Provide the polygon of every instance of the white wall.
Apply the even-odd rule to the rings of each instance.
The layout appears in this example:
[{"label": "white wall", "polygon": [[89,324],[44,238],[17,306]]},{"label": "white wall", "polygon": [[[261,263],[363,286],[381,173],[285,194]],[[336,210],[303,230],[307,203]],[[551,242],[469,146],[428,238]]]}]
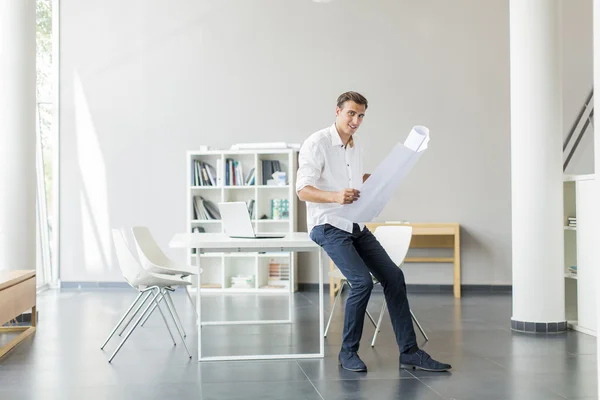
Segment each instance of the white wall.
[{"label": "white wall", "polygon": [[[428,151],[379,219],[384,220],[459,222],[463,227],[462,240],[463,284],[511,284],[508,1],[502,0],[402,0],[335,0],[325,5],[306,0],[155,0],[86,2],[61,0],[61,280],[66,281],[115,281],[121,279],[112,256],[109,227],[138,224],[148,225],[164,248],[172,234],[185,228],[185,151],[204,145],[227,147],[236,142],[263,141],[301,142],[311,133],[333,122],[335,99],[344,90],[358,90],[370,100],[366,119],[358,134],[365,147],[366,167],[370,170],[416,123],[429,126],[433,138]],[[452,283],[451,265],[410,264],[405,268],[409,283]],[[300,282],[316,282],[316,268],[310,257],[301,257]],[[171,255],[183,261],[183,252],[167,251]],[[581,103],[579,92],[573,101]]]},{"label": "white wall", "polygon": [[[562,2],[563,30],[563,128],[565,139],[568,134],[593,85],[593,0],[568,0]],[[589,126],[572,158],[566,171],[567,174],[585,174],[594,173],[594,141],[593,128]]]}]

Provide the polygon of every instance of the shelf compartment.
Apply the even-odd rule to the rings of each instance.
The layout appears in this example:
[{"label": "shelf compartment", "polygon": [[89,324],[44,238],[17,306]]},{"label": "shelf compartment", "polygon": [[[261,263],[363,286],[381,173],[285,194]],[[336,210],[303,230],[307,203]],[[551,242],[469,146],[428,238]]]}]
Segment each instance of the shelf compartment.
[{"label": "shelf compartment", "polygon": [[[257,280],[256,273],[256,254],[250,253],[246,253],[235,257],[230,256],[224,258],[224,288],[231,289],[256,289],[256,284]],[[232,288],[232,284],[231,279],[236,276],[248,276],[253,278],[253,282],[252,287],[246,288]]]},{"label": "shelf compartment", "polygon": [[[213,288],[222,287],[222,282],[223,262],[221,257],[205,257],[201,255],[200,267],[202,268],[201,282],[202,288]],[[197,287],[197,278],[192,277],[192,283],[193,287]],[[194,254],[190,263],[195,266],[196,264],[196,258]]]}]

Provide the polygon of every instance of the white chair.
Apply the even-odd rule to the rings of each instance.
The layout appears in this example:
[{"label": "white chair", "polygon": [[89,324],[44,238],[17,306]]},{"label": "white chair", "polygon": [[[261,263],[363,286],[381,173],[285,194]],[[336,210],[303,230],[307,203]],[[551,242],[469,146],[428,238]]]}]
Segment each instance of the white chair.
[{"label": "white chair", "polygon": [[[379,242],[386,251],[394,263],[400,268],[405,258],[408,251],[412,236],[412,226],[378,226],[373,233]],[[381,326],[382,318],[387,307],[385,300],[384,300],[371,345],[373,347]],[[428,338],[424,330],[412,311],[410,310],[411,317],[414,321],[427,342]],[[380,283],[375,280],[374,283]]]},{"label": "white chair", "polygon": [[[396,265],[401,266],[408,251],[412,235],[412,226],[378,226],[373,233],[382,246]],[[341,280],[340,287],[336,296],[325,332],[324,336],[326,337],[330,326],[337,302],[345,285],[350,285],[347,279],[338,268],[333,269],[328,276]],[[377,323],[367,310],[367,315],[375,327],[375,331],[371,345],[373,347],[381,327],[382,318],[386,308],[386,303],[384,299],[381,311]],[[412,319],[413,319],[426,340],[429,340],[420,324],[412,312],[410,310]],[[373,282],[376,284],[380,283],[373,276]]]},{"label": "white chair", "polygon": [[[121,318],[101,347],[104,348],[127,317],[131,314],[131,318],[127,324],[137,317],[137,320],[109,359],[110,363],[153,305],[158,308],[166,325],[174,345],[176,344],[163,311],[159,305],[159,301],[166,297],[167,309],[175,324],[178,325],[175,317],[176,311],[169,293],[174,287],[191,285],[191,283],[174,276],[154,273],[146,271],[139,263],[131,251],[121,231],[117,229],[113,229],[112,234],[119,266],[127,283],[139,292],[136,298]],[[181,331],[179,331],[180,336],[190,358],[192,358]],[[141,314],[138,314],[144,305],[152,296],[150,303],[146,306]],[[131,313],[137,303],[139,304],[133,313]],[[143,296],[143,300],[140,304],[139,301]]]},{"label": "white chair", "polygon": [[[183,278],[190,276],[197,275],[197,268],[187,265],[181,265],[172,260],[165,255],[154,239],[148,228],[143,226],[137,226],[130,229],[136,245],[138,257],[143,268],[150,272],[179,276]],[[196,305],[190,294],[187,285],[185,288],[187,296],[193,307],[197,315]],[[142,327],[154,310],[155,306],[142,322]],[[180,327],[183,331],[183,326]]]}]

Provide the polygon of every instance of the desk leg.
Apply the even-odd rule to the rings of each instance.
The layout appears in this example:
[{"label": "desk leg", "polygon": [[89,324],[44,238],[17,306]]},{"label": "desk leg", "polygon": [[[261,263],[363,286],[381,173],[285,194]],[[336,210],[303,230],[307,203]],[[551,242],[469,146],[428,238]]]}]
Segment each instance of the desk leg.
[{"label": "desk leg", "polygon": [[460,231],[458,228],[454,237],[454,294],[455,298],[461,298],[461,272],[460,249]]},{"label": "desk leg", "polygon": [[201,331],[202,331],[201,308],[201,277],[202,273],[200,261],[201,261],[200,253],[200,249],[196,249],[196,265],[198,269],[197,280],[197,293],[196,304],[197,312],[198,334],[198,360],[200,361],[202,354],[201,355],[202,348]]},{"label": "desk leg", "polygon": [[294,267],[295,267],[293,263],[293,253],[290,252],[289,255],[290,274],[289,285],[289,294],[288,303],[289,307],[288,314],[289,315],[288,322],[292,324],[292,319],[293,307],[292,303],[295,283],[294,280]]},{"label": "desk leg", "polygon": [[0,333],[17,332],[22,332],[14,338],[8,343],[3,346],[0,346],[0,358],[6,354],[18,344],[36,331],[36,305],[32,309],[32,323],[30,327],[25,326],[25,327],[16,326],[2,327],[0,325]]},{"label": "desk leg", "polygon": [[324,329],[324,296],[323,267],[323,258],[322,254],[323,252],[320,248],[318,252],[319,262],[319,327],[320,349],[320,357],[324,357]]}]

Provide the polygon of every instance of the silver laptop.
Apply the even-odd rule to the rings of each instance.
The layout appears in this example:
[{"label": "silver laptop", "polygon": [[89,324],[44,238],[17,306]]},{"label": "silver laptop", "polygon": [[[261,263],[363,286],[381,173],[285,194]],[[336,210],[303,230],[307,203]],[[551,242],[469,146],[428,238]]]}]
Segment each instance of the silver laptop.
[{"label": "silver laptop", "polygon": [[233,238],[282,238],[286,235],[282,233],[255,233],[246,204],[245,202],[219,202],[218,205],[224,229],[226,235]]}]

